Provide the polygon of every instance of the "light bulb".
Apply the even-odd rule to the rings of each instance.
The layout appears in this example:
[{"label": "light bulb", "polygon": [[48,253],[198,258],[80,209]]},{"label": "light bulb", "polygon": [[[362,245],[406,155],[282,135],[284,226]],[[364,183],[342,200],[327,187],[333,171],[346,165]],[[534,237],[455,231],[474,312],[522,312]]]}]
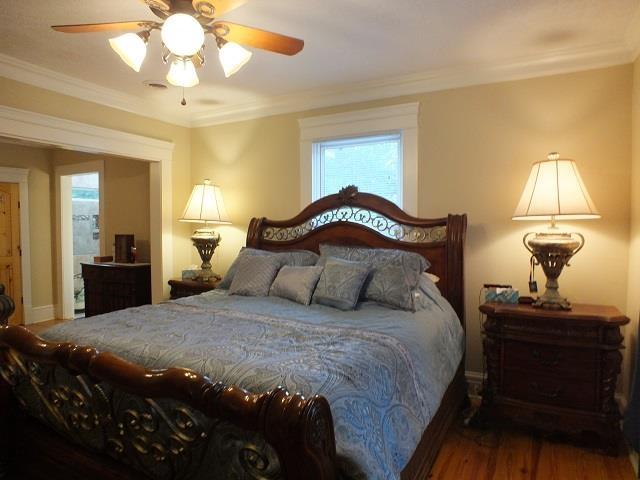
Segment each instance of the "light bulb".
[{"label": "light bulb", "polygon": [[173,85],[187,88],[195,86],[199,84],[199,80],[193,62],[189,59],[175,58],[172,63],[169,71],[166,77],[167,81]]},{"label": "light bulb", "polygon": [[234,42],[225,42],[219,50],[219,59],[224,71],[225,77],[228,78],[239,71],[250,59],[253,53]]},{"label": "light bulb", "polygon": [[164,44],[174,55],[184,57],[193,56],[201,49],[205,39],[204,35],[204,31],[200,23],[193,17],[189,15],[181,13],[177,13],[167,18],[161,28],[161,37]]},{"label": "light bulb", "polygon": [[133,33],[127,33],[117,37],[109,39],[110,46],[120,57],[127,65],[137,72],[139,72],[146,55],[147,50],[146,41],[141,35]]}]

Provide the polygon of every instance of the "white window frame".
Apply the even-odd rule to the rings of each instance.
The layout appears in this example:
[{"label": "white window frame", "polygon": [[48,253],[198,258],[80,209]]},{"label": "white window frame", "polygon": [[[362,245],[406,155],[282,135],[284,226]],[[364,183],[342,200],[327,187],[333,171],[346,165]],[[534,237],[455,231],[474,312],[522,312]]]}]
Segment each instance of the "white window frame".
[{"label": "white window frame", "polygon": [[417,216],[418,212],[418,126],[419,102],[409,103],[306,118],[299,119],[300,135],[300,199],[302,209],[312,202],[314,185],[313,157],[314,143],[343,138],[360,137],[401,132],[402,144],[402,171],[401,208],[411,215]]}]

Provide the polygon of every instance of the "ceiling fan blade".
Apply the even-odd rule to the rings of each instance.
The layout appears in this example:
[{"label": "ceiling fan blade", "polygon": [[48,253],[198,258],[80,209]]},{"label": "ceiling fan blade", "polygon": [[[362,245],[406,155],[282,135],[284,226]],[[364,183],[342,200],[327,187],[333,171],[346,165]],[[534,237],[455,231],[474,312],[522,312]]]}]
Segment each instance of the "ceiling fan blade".
[{"label": "ceiling fan blade", "polygon": [[224,21],[214,22],[211,28],[212,33],[226,40],[240,44],[291,56],[296,54],[302,50],[304,46],[304,41],[299,39],[255,28]]},{"label": "ceiling fan blade", "polygon": [[208,18],[214,18],[222,15],[245,4],[249,0],[192,0],[192,4],[195,11],[201,15]]},{"label": "ceiling fan blade", "polygon": [[87,33],[112,31],[135,30],[160,27],[158,23],[150,21],[129,21],[127,22],[97,23],[93,24],[61,25],[52,26],[51,28],[57,31],[65,33]]}]

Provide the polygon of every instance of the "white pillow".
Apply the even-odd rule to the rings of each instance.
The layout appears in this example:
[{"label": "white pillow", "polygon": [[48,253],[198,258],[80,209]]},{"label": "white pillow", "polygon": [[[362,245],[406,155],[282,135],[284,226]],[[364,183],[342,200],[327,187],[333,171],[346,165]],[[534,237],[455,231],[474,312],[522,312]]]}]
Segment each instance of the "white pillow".
[{"label": "white pillow", "polygon": [[424,272],[423,275],[430,279],[432,282],[437,284],[441,278],[436,275],[428,272]]}]

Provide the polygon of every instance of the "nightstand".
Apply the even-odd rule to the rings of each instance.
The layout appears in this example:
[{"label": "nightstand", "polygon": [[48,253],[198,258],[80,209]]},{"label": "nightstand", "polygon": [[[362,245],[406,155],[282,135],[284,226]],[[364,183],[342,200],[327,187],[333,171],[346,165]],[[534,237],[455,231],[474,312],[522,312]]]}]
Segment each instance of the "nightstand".
[{"label": "nightstand", "polygon": [[173,299],[181,298],[200,294],[215,289],[220,282],[220,280],[216,280],[212,282],[203,282],[192,280],[173,279],[168,282],[171,288],[170,293],[170,298]]},{"label": "nightstand", "polygon": [[483,326],[483,343],[487,374],[479,417],[485,421],[506,421],[551,432],[557,431],[575,435],[590,432],[598,433],[605,452],[612,454],[618,453],[620,434],[620,412],[614,396],[622,359],[621,349],[623,337],[619,328],[630,321],[615,308],[608,306],[574,304],[571,311],[550,311],[525,305],[483,304],[479,310],[487,316]]}]

